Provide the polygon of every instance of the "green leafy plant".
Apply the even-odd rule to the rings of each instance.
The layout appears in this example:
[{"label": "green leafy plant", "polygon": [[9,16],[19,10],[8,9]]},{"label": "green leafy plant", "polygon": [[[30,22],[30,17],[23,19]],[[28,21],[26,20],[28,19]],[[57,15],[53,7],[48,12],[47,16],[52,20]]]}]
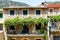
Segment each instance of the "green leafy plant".
[{"label": "green leafy plant", "polygon": [[46,27],[47,29],[48,21],[48,20],[44,18],[38,18],[37,21],[37,23],[41,23],[43,27]]},{"label": "green leafy plant", "polygon": [[47,33],[49,32],[46,31],[44,32],[45,40],[48,40],[48,34]]},{"label": "green leafy plant", "polygon": [[52,16],[49,18],[53,21],[60,21],[60,15],[56,16]]},{"label": "green leafy plant", "polygon": [[12,25],[14,25],[14,23],[13,19],[6,19],[4,22],[5,28],[7,28],[11,26]]},{"label": "green leafy plant", "polygon": [[17,26],[21,26],[23,24],[21,19],[18,17],[17,17],[13,19],[6,19],[4,22],[5,28],[7,29],[9,27],[13,25],[16,29]]},{"label": "green leafy plant", "polygon": [[25,18],[23,19],[23,23],[27,25],[34,24],[34,18],[28,17],[30,18]]},{"label": "green leafy plant", "polygon": [[44,18],[37,18],[39,19],[28,17],[30,18],[23,18],[15,17],[17,18],[10,19],[6,19],[4,22],[5,27],[7,28],[13,25],[14,25],[15,29],[17,26],[22,27],[24,26],[22,25],[27,25],[29,27],[37,24],[40,23],[43,25],[44,24],[47,29],[48,21],[48,20]]}]

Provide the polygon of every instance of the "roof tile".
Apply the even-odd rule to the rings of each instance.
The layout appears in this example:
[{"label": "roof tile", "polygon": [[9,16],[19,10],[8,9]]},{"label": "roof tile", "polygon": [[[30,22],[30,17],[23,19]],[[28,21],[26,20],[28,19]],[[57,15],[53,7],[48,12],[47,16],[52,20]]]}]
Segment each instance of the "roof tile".
[{"label": "roof tile", "polygon": [[48,4],[47,8],[48,7],[49,8],[60,8],[60,4]]}]

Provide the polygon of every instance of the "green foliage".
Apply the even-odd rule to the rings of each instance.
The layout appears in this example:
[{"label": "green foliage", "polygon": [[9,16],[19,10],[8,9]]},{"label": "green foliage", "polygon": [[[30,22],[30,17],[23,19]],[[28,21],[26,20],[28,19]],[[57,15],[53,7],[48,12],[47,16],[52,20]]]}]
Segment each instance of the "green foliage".
[{"label": "green foliage", "polygon": [[15,27],[19,25],[19,26],[22,25],[22,21],[23,20],[19,19],[19,17],[17,17],[13,19],[6,19],[4,22],[4,24],[6,28],[12,26],[13,25]]},{"label": "green foliage", "polygon": [[44,36],[45,36],[45,40],[48,40],[48,33],[49,32],[45,31]]},{"label": "green foliage", "polygon": [[13,19],[6,19],[4,22],[5,27],[8,27],[14,25],[14,27],[26,25],[29,27],[30,25],[34,25],[40,23],[42,23],[45,24],[47,27],[48,23],[47,19],[41,18],[37,18],[39,19],[28,17],[30,18],[22,18],[24,19],[17,17]]},{"label": "green foliage", "polygon": [[52,16],[50,17],[52,21],[60,21],[60,15],[56,16]]},{"label": "green foliage", "polygon": [[6,19],[4,22],[5,27],[7,28],[12,25],[14,25],[14,21],[11,19]]},{"label": "green foliage", "polygon": [[17,17],[13,19],[15,27],[20,26],[20,28],[23,24],[22,19],[21,19],[18,17]]},{"label": "green foliage", "polygon": [[37,34],[45,34],[43,33],[47,30],[41,29],[37,30],[36,29]]},{"label": "green foliage", "polygon": [[24,18],[23,21],[24,24],[27,25],[35,24],[35,19],[30,17],[28,18]]},{"label": "green foliage", "polygon": [[42,23],[40,24],[48,25],[48,20],[44,18],[38,18],[37,23]]},{"label": "green foliage", "polygon": [[40,30],[36,30],[38,35],[39,34],[41,33]]}]

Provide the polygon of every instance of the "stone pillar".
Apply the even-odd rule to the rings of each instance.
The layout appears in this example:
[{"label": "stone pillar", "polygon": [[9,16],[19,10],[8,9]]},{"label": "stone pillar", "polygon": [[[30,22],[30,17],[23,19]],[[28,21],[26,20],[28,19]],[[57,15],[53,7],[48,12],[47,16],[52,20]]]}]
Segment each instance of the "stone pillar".
[{"label": "stone pillar", "polygon": [[50,40],[49,35],[49,31],[50,21],[50,17],[48,20],[48,25],[47,29],[48,35],[48,40]]}]

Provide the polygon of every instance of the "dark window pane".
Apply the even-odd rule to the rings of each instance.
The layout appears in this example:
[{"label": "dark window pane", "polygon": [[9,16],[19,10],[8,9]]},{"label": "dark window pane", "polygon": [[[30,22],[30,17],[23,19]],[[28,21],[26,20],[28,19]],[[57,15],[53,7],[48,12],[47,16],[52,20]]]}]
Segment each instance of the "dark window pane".
[{"label": "dark window pane", "polygon": [[15,30],[14,26],[10,26],[10,30]]},{"label": "dark window pane", "polygon": [[40,15],[41,13],[41,11],[40,10],[36,10],[36,15]]},{"label": "dark window pane", "polygon": [[10,10],[10,15],[14,15],[14,10]]},{"label": "dark window pane", "polygon": [[53,9],[50,9],[50,12],[53,12]]},{"label": "dark window pane", "polygon": [[23,10],[23,15],[27,15],[28,13],[28,11],[27,10]]},{"label": "dark window pane", "polygon": [[24,25],[23,27],[22,34],[28,34],[29,33],[29,29],[28,29],[27,25]]},{"label": "dark window pane", "polygon": [[53,36],[53,40],[60,40],[60,36]]},{"label": "dark window pane", "polygon": [[0,14],[0,18],[3,18],[3,14],[1,12]]},{"label": "dark window pane", "polygon": [[36,30],[37,30],[41,29],[41,24],[36,24]]}]

